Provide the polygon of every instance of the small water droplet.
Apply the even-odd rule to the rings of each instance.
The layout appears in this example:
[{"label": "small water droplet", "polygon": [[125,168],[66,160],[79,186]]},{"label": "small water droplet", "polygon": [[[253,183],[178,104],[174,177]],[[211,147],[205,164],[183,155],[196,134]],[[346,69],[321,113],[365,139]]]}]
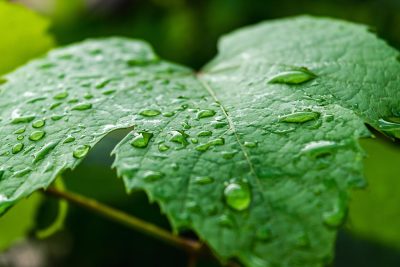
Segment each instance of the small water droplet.
[{"label": "small water droplet", "polygon": [[73,151],[73,157],[77,159],[80,159],[86,156],[88,153],[91,147],[88,145],[82,145],[78,147]]},{"label": "small water droplet", "polygon": [[24,145],[23,143],[19,143],[15,144],[12,148],[12,153],[15,154],[19,153],[22,149],[23,149]]},{"label": "small water droplet", "polygon": [[269,83],[293,84],[300,84],[311,80],[316,78],[317,76],[306,68],[299,68],[298,70],[294,70],[290,71],[282,72],[272,77],[268,82]]},{"label": "small water droplet", "polygon": [[41,119],[37,120],[32,123],[32,127],[35,128],[40,128],[44,126],[45,124],[45,120]]},{"label": "small water droplet", "polygon": [[210,184],[214,182],[214,178],[209,176],[203,176],[199,177],[196,177],[193,179],[194,183],[201,185],[203,185]]},{"label": "small water droplet", "polygon": [[57,102],[55,103],[50,106],[50,110],[52,110],[58,107],[62,104],[61,102]]},{"label": "small water droplet", "polygon": [[220,121],[213,121],[212,123],[211,121],[211,125],[216,129],[219,129],[227,126],[228,124],[226,122]]},{"label": "small water droplet", "polygon": [[92,108],[92,104],[90,103],[83,103],[76,105],[71,108],[71,110],[73,110],[82,111],[87,110]]},{"label": "small water droplet", "polygon": [[165,112],[161,114],[165,117],[171,117],[176,113],[172,112]]},{"label": "small water droplet", "polygon": [[50,142],[43,146],[34,156],[33,164],[34,163],[36,163],[41,160],[45,158],[50,151],[54,149],[57,145],[59,143],[55,142]]},{"label": "small water droplet", "polygon": [[74,103],[78,103],[79,101],[79,99],[78,98],[75,98],[71,99],[67,102],[73,104]]},{"label": "small water droplet", "polygon": [[61,92],[53,96],[53,99],[57,100],[61,100],[67,98],[69,94],[67,93],[69,92]]},{"label": "small water droplet", "polygon": [[17,140],[21,141],[22,139],[23,141],[24,137],[23,135],[19,135],[18,137],[17,135]]},{"label": "small water droplet", "polygon": [[35,116],[33,115],[26,115],[28,116],[24,116],[13,118],[11,122],[13,124],[26,123],[30,122],[35,119]]},{"label": "small water droplet", "polygon": [[146,171],[143,175],[143,179],[149,182],[151,182],[159,180],[163,178],[164,177],[164,173],[157,171]]},{"label": "small water droplet", "polygon": [[214,116],[217,113],[214,110],[206,109],[205,110],[201,110],[197,113],[197,117],[198,119],[210,117]]},{"label": "small water droplet", "polygon": [[63,115],[53,115],[52,117],[51,115],[51,120],[56,121],[57,121],[63,118],[65,116]]},{"label": "small water droplet", "polygon": [[197,144],[199,142],[197,138],[192,138],[190,139],[193,144]]},{"label": "small water droplet", "polygon": [[398,138],[400,138],[400,118],[396,117],[390,117],[388,118],[383,119],[379,119],[378,124],[378,128],[386,134],[393,137]]},{"label": "small water droplet", "polygon": [[102,94],[105,95],[110,95],[115,93],[117,91],[113,89],[111,89],[109,90],[103,91]]},{"label": "small water droplet", "polygon": [[236,155],[238,151],[234,150],[236,151],[224,151],[221,153],[223,158],[227,160],[230,160],[231,159]]},{"label": "small water droplet", "polygon": [[21,177],[27,174],[32,171],[32,169],[28,167],[25,168],[19,171],[14,172],[13,176],[14,175],[16,177]]},{"label": "small water droplet", "polygon": [[158,145],[158,148],[160,152],[163,152],[169,150],[170,147],[167,145],[163,143],[162,143]]},{"label": "small water droplet", "polygon": [[211,136],[212,134],[212,132],[210,131],[202,131],[198,133],[197,136],[200,137]]},{"label": "small water droplet", "polygon": [[70,143],[75,141],[77,139],[71,135],[69,135],[64,139],[63,143]]},{"label": "small water droplet", "polygon": [[180,131],[179,130],[175,131],[172,131],[168,133],[171,135],[170,141],[181,144],[184,146],[188,145],[187,137],[190,137],[184,131]]},{"label": "small water droplet", "polygon": [[255,142],[245,141],[244,144],[245,147],[252,148],[257,147],[257,143]]},{"label": "small water droplet", "polygon": [[139,114],[146,117],[152,117],[157,116],[162,113],[158,110],[152,109],[144,109],[146,110],[142,110]]},{"label": "small water droplet", "polygon": [[322,215],[323,222],[329,227],[335,227],[333,228],[340,226],[343,222],[346,216],[346,205],[345,200],[344,198],[340,198],[334,206],[332,210],[330,211],[324,212]]},{"label": "small water droplet", "polygon": [[45,97],[37,97],[32,99],[31,99],[26,102],[30,104],[33,103],[34,103],[48,99]]},{"label": "small water droplet", "polygon": [[113,79],[106,79],[102,81],[95,85],[96,90],[97,89],[101,89],[108,85],[112,80]]},{"label": "small water droplet", "polygon": [[133,147],[140,148],[146,148],[150,140],[153,136],[153,134],[148,132],[137,132],[139,133],[134,133],[134,137],[130,143]]},{"label": "small water droplet", "polygon": [[30,134],[29,139],[32,141],[37,141],[43,138],[45,134],[45,132],[43,131],[34,131]]},{"label": "small water droplet", "polygon": [[15,131],[14,130],[14,134],[20,134],[25,132],[26,128],[25,127],[21,127],[23,128],[20,128]]},{"label": "small water droplet", "polygon": [[88,93],[84,95],[84,98],[88,100],[93,98],[94,96],[91,94]]},{"label": "small water droplet", "polygon": [[248,208],[251,202],[251,193],[249,185],[247,183],[243,183],[231,182],[226,186],[224,190],[224,194],[225,200],[228,206],[235,210],[240,211],[242,211]]},{"label": "small water droplet", "polygon": [[332,154],[333,151],[338,148],[339,145],[335,142],[333,141],[321,140],[319,141],[313,141],[305,145],[303,149],[302,148],[301,153],[306,154],[307,154],[312,157],[321,157],[326,156]]},{"label": "small water droplet", "polygon": [[279,120],[282,122],[295,123],[303,123],[308,121],[315,120],[319,118],[320,114],[319,112],[305,111],[301,112],[297,112],[281,116]]}]

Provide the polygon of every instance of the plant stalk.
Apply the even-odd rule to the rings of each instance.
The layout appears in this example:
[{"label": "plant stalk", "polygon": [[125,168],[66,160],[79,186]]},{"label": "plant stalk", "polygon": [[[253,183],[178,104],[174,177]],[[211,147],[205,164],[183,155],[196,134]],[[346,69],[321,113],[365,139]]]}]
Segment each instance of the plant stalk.
[{"label": "plant stalk", "polygon": [[191,254],[196,254],[198,255],[203,253],[205,248],[203,244],[197,241],[180,237],[169,232],[155,225],[135,217],[124,212],[98,202],[98,201],[77,194],[72,192],[58,190],[58,189],[52,187],[47,189],[44,193],[58,198],[64,199],[71,203],[75,204],[114,221],[125,225],[130,228],[150,236],[154,238],[167,243],[177,248],[182,249]]}]

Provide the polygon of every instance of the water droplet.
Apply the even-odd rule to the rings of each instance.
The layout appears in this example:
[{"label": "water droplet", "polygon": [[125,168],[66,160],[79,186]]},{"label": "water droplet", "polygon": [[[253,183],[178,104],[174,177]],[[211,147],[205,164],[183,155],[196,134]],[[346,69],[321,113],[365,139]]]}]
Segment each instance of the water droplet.
[{"label": "water droplet", "polygon": [[197,117],[198,119],[210,117],[214,116],[217,113],[214,110],[206,109],[205,110],[201,110],[197,113]]},{"label": "water droplet", "polygon": [[191,125],[187,122],[189,121],[185,121],[181,123],[182,127],[187,130],[190,129],[191,129]]},{"label": "water droplet", "polygon": [[272,235],[271,230],[268,226],[262,226],[257,230],[256,235],[256,237],[260,240],[266,241],[270,239],[271,239]]},{"label": "water droplet", "polygon": [[53,121],[57,121],[63,118],[65,116],[63,115],[55,115],[51,116],[51,118]]},{"label": "water droplet", "polygon": [[198,133],[197,136],[200,137],[211,136],[212,134],[212,132],[210,131],[202,131]]},{"label": "water droplet", "polygon": [[93,98],[94,96],[91,94],[88,93],[84,95],[84,98],[88,100]]},{"label": "water droplet", "polygon": [[101,89],[108,85],[112,80],[113,79],[106,79],[102,81],[95,85],[96,90],[97,89]]},{"label": "water droplet", "polygon": [[75,141],[77,139],[71,135],[68,135],[63,142],[64,143],[70,143]]},{"label": "water droplet", "polygon": [[40,119],[38,120],[37,120],[32,123],[32,127],[35,128],[40,128],[44,126],[45,124],[45,120]]},{"label": "water droplet", "polygon": [[219,129],[227,126],[227,123],[222,121],[215,121],[211,122],[211,124],[215,129]]},{"label": "water droplet", "polygon": [[340,198],[334,206],[332,210],[323,213],[322,216],[323,221],[326,225],[330,227],[335,227],[333,228],[340,226],[343,222],[346,216],[346,205],[345,200],[344,198]]},{"label": "water droplet", "polygon": [[23,149],[24,145],[23,143],[19,143],[15,144],[12,148],[12,153],[15,154],[19,153],[22,149]]},{"label": "water droplet", "polygon": [[21,141],[22,139],[23,141],[24,137],[23,135],[19,135],[18,137],[17,135],[17,140]]},{"label": "water droplet", "polygon": [[62,104],[61,102],[57,102],[55,103],[50,106],[50,110],[52,110],[56,108]]},{"label": "water droplet", "polygon": [[73,110],[82,111],[87,110],[92,108],[92,104],[90,103],[83,103],[76,105],[71,108],[71,110]]},{"label": "water droplet", "polygon": [[23,128],[20,128],[15,131],[14,130],[14,134],[20,134],[25,132],[26,128],[25,127],[21,127]]},{"label": "water droplet", "polygon": [[163,143],[162,143],[158,145],[158,148],[160,152],[163,152],[169,150],[170,147],[167,145]]},{"label": "water droplet", "polygon": [[159,180],[164,177],[164,173],[157,171],[146,171],[143,175],[143,179],[147,181],[151,182]]},{"label": "water droplet", "polygon": [[268,82],[269,83],[293,84],[300,84],[311,80],[317,77],[314,73],[305,68],[300,68],[297,70],[295,70],[283,72],[276,75],[271,78]]},{"label": "water droplet", "polygon": [[28,116],[24,116],[13,118],[11,122],[13,124],[26,123],[30,122],[35,119],[35,116],[31,115],[26,115]]},{"label": "water droplet", "polygon": [[48,99],[45,97],[37,97],[32,99],[31,99],[26,102],[28,103],[34,103]]},{"label": "water droplet", "polygon": [[47,154],[56,147],[58,143],[56,142],[50,142],[43,146],[34,156],[33,164],[45,158]]},{"label": "water droplet", "polygon": [[88,153],[91,147],[88,145],[82,145],[78,147],[73,151],[73,157],[77,159],[80,159],[86,156]]},{"label": "water droplet", "polygon": [[105,91],[101,93],[104,95],[110,95],[116,92],[116,90],[112,89],[108,90]]},{"label": "water droplet", "polygon": [[176,113],[172,112],[165,112],[161,114],[165,117],[171,117]]},{"label": "water droplet", "polygon": [[157,116],[162,113],[158,110],[152,109],[145,109],[147,110],[142,110],[139,114],[146,117],[152,117]]},{"label": "water droplet", "polygon": [[205,152],[206,151],[213,146],[219,145],[223,145],[225,143],[224,138],[219,138],[212,140],[204,144],[199,145],[195,147],[196,150],[201,152]]},{"label": "water droplet", "polygon": [[201,185],[204,185],[209,184],[214,182],[214,178],[209,176],[203,176],[199,177],[196,177],[193,179],[194,183]]},{"label": "water droplet", "polygon": [[14,172],[14,176],[17,177],[21,177],[27,174],[32,171],[32,169],[28,167],[25,168],[19,171]]},{"label": "water droplet", "polygon": [[194,138],[192,138],[190,139],[193,144],[197,144],[199,142],[198,139]]},{"label": "water droplet", "polygon": [[79,99],[77,98],[72,98],[74,99],[71,99],[67,102],[72,104],[73,103],[78,103],[79,101]]},{"label": "water droplet", "polygon": [[257,143],[255,142],[245,141],[244,144],[244,146],[249,148],[253,148],[257,146]]},{"label": "water droplet", "polygon": [[43,138],[45,134],[45,132],[43,131],[34,131],[30,134],[29,139],[32,141],[37,141]]},{"label": "water droplet", "polygon": [[139,133],[134,133],[134,137],[130,143],[133,146],[137,148],[146,148],[150,140],[153,136],[153,134],[148,132],[137,132]]},{"label": "water droplet", "polygon": [[284,122],[295,123],[303,123],[309,121],[318,119],[320,115],[321,114],[319,112],[305,111],[302,112],[297,112],[285,115],[281,117],[280,116],[280,121]]},{"label": "water droplet", "polygon": [[179,130],[177,131],[172,131],[169,133],[171,136],[170,141],[181,144],[185,146],[189,144],[187,140],[187,137],[190,137],[183,131],[179,131]]},{"label": "water droplet", "polygon": [[312,157],[319,157],[326,156],[332,154],[333,150],[337,149],[339,145],[335,142],[333,141],[322,140],[318,141],[313,141],[305,145],[303,149],[300,151],[304,154],[308,154]]},{"label": "water droplet", "polygon": [[57,100],[61,100],[67,98],[69,94],[67,93],[69,92],[63,92],[59,93],[53,96],[53,99]]},{"label": "water droplet", "polygon": [[381,130],[388,135],[396,138],[400,138],[400,118],[396,117],[388,117],[390,118],[380,119],[379,118],[378,125],[379,129]]},{"label": "water droplet", "polygon": [[235,210],[240,211],[242,211],[248,208],[251,202],[251,194],[249,185],[247,183],[243,183],[231,182],[226,186],[224,190],[224,194],[225,200],[228,206]]},{"label": "water droplet", "polygon": [[237,153],[239,151],[224,151],[221,153],[223,158],[227,160],[229,160],[233,158]]}]

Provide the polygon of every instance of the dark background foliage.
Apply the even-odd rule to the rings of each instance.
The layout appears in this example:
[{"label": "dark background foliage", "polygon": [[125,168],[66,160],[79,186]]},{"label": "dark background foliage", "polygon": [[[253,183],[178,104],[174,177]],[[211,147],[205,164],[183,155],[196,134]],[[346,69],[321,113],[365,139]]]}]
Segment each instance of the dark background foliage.
[{"label": "dark background foliage", "polygon": [[[55,37],[59,45],[65,45],[88,38],[117,35],[143,39],[151,43],[161,57],[199,69],[216,54],[217,39],[222,35],[243,26],[271,19],[302,14],[334,17],[367,24],[393,46],[400,48],[400,0],[394,0],[241,0],[116,0],[21,0],[16,1],[50,17],[52,21],[51,32]],[[32,240],[11,250],[2,256],[1,266],[35,267],[36,266],[112,267],[127,266],[187,266],[187,256],[180,251],[75,207],[71,207],[64,231],[45,241]],[[108,156],[113,146],[119,139],[123,132],[118,132],[102,141],[77,170],[65,175],[65,180],[69,189],[100,200],[164,227],[169,228],[167,219],[160,214],[157,206],[149,204],[146,196],[142,193],[126,196],[122,183],[110,168],[113,159]],[[338,238],[334,267],[391,267],[400,266],[400,252],[387,246],[358,238],[345,231],[341,231]],[[52,219],[49,213],[54,215],[56,202],[48,199],[43,205],[38,219],[41,226],[48,224]],[[30,255],[30,263],[22,263],[16,259],[22,255]],[[203,261],[199,266],[219,266],[209,261]],[[184,233],[190,237],[194,234]]]}]

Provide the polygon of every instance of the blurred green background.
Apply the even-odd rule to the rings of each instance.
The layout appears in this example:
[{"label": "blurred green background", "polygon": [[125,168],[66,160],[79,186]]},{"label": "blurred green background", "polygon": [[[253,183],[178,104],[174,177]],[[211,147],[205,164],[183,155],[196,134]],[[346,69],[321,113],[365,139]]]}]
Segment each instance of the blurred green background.
[{"label": "blurred green background", "polygon": [[[160,57],[199,69],[215,55],[217,41],[220,36],[240,27],[265,20],[303,14],[334,17],[367,24],[394,47],[400,48],[400,0],[257,0],[57,0],[19,0],[10,2],[17,2],[47,17],[51,21],[50,32],[59,47],[88,38],[117,35],[143,39],[151,43]],[[64,230],[45,240],[36,240],[33,236],[27,241],[22,242],[0,255],[0,267],[37,267],[56,266],[63,267],[176,266],[187,266],[187,256],[180,251],[75,207],[71,206]],[[397,165],[400,161],[400,145],[376,133],[377,140],[361,142],[370,156],[365,160],[366,176],[370,186],[367,190],[353,192],[348,223],[339,234],[336,249],[336,256],[332,267],[400,267],[400,171]],[[71,190],[100,200],[164,227],[169,228],[167,219],[160,214],[157,206],[149,204],[145,195],[141,193],[126,196],[121,182],[110,168],[113,159],[107,155],[126,132],[119,131],[104,139],[91,153],[78,169],[65,175],[66,186]],[[41,206],[36,228],[42,228],[49,224],[56,215],[57,202],[48,198]],[[204,261],[198,266],[219,266],[211,261]],[[16,217],[16,223],[24,218]]]}]

